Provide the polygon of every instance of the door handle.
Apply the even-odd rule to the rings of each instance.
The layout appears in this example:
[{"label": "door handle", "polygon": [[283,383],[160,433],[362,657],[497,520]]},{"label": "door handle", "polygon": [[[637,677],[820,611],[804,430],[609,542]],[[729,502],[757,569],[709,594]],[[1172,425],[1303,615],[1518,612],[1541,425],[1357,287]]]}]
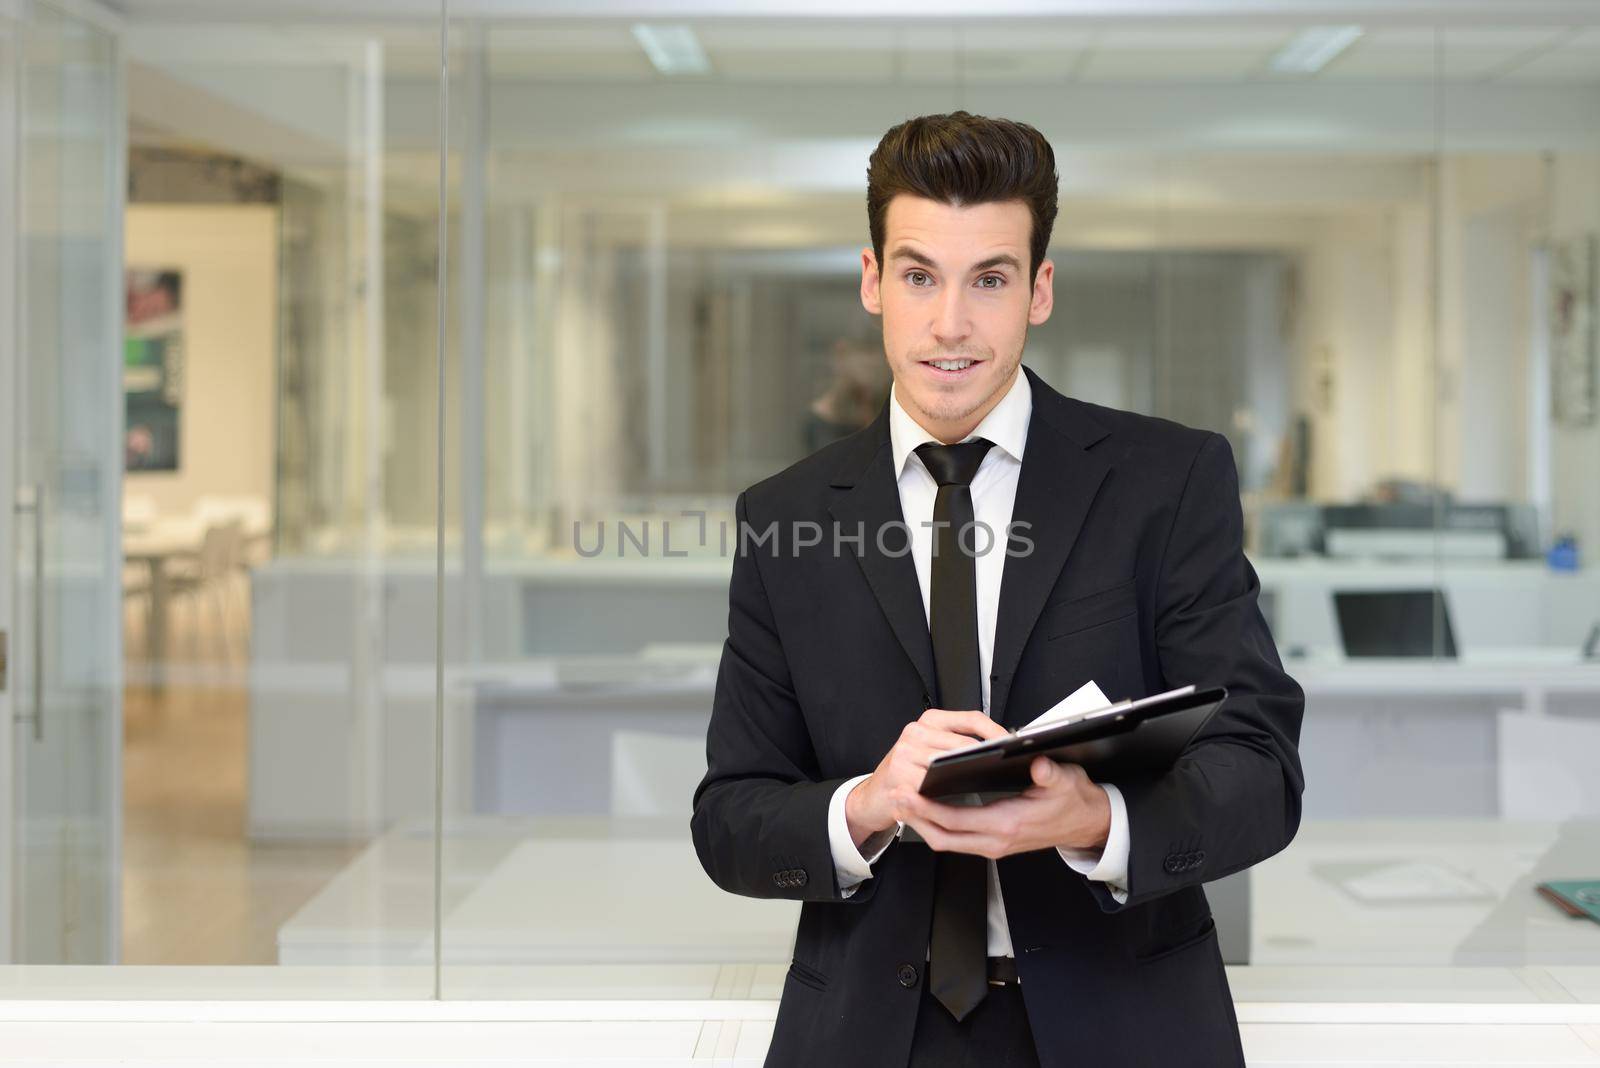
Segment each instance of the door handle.
[{"label": "door handle", "polygon": [[17,514],[31,514],[33,531],[32,644],[32,715],[16,718],[32,721],[35,742],[43,741],[44,695],[44,608],[43,588],[44,570],[44,531],[43,484],[34,483],[31,498],[16,501],[15,508]]}]

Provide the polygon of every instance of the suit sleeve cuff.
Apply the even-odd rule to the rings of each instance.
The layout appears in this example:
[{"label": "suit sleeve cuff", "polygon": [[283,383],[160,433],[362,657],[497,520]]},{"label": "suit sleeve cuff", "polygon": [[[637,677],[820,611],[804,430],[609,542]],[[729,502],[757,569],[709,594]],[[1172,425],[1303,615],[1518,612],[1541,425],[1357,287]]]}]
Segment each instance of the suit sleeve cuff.
[{"label": "suit sleeve cuff", "polygon": [[1117,904],[1125,904],[1128,896],[1127,886],[1128,866],[1131,843],[1126,804],[1120,790],[1113,784],[1098,784],[1108,797],[1111,810],[1110,828],[1105,846],[1101,852],[1057,846],[1058,854],[1069,867],[1090,880],[1105,883]]},{"label": "suit sleeve cuff", "polygon": [[850,897],[862,881],[872,877],[871,864],[876,862],[890,843],[898,837],[900,825],[893,830],[886,829],[868,838],[861,849],[857,848],[849,832],[845,811],[845,802],[849,793],[870,775],[864,774],[847,780],[836,789],[830,800],[828,814],[828,836],[838,884],[842,896]]}]

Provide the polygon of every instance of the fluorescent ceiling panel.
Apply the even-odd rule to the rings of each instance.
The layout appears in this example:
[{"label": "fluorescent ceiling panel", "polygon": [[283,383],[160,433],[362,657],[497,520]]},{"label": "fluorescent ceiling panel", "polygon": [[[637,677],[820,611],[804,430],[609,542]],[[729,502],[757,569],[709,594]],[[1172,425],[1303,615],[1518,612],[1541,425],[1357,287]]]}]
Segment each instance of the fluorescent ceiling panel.
[{"label": "fluorescent ceiling panel", "polygon": [[1336,26],[1312,26],[1299,32],[1268,61],[1271,69],[1280,73],[1315,74],[1362,36],[1362,27],[1354,25]]},{"label": "fluorescent ceiling panel", "polygon": [[636,23],[632,28],[633,36],[657,70],[666,75],[705,74],[710,72],[710,64],[705,52],[692,28],[686,24]]}]

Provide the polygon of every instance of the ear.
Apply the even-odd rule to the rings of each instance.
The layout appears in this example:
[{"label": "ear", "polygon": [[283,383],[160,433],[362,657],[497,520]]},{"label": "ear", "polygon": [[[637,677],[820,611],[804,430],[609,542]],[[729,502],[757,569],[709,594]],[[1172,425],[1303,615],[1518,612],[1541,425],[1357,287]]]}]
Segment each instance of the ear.
[{"label": "ear", "polygon": [[1045,257],[1041,262],[1034,279],[1029,314],[1029,324],[1039,325],[1048,320],[1053,309],[1053,261]]},{"label": "ear", "polygon": [[863,307],[872,315],[882,315],[881,290],[881,277],[875,254],[871,247],[862,248],[861,257],[862,271],[860,297]]}]

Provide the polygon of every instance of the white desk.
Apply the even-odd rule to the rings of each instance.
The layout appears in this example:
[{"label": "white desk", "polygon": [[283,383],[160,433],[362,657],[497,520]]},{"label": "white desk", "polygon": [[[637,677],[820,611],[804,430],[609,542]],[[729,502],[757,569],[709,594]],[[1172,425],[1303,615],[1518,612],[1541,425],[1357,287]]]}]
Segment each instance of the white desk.
[{"label": "white desk", "polygon": [[1506,783],[1502,779],[1500,715],[1508,711],[1532,717],[1550,714],[1600,724],[1600,662],[1581,662],[1576,651],[1536,648],[1466,651],[1458,660],[1350,659],[1331,654],[1285,659],[1285,669],[1301,684],[1307,697],[1299,751],[1307,776],[1306,813],[1314,819],[1421,818],[1488,818],[1500,815]]},{"label": "white desk", "polygon": [[[1600,924],[1571,920],[1530,889],[1540,879],[1600,876],[1600,824],[1513,824],[1496,821],[1310,821],[1287,851],[1252,870],[1252,965],[1265,966],[1405,966],[1416,970],[1475,965],[1600,968]],[[567,962],[666,964],[787,961],[799,909],[797,903],[743,898],[719,891],[702,872],[689,839],[686,816],[680,820],[618,821],[578,818],[468,820],[452,826],[445,845],[444,953],[447,964],[537,965]],[[279,954],[282,964],[406,964],[431,960],[431,831],[424,825],[392,831],[375,842],[279,930]],[[1362,903],[1344,887],[1365,869],[1398,861],[1426,861],[1461,873],[1488,891],[1482,899],[1454,902]]]},{"label": "white desk", "polygon": [[164,678],[169,605],[171,598],[169,564],[177,560],[195,558],[199,553],[204,529],[194,522],[174,519],[150,525],[124,529],[123,552],[125,561],[145,567],[148,575],[149,595],[146,613],[145,636],[153,685],[159,686]]},{"label": "white desk", "polygon": [[[128,523],[123,526],[122,541],[124,561],[146,568],[149,581],[149,597],[146,615],[146,639],[152,684],[159,687],[165,681],[166,645],[171,588],[169,565],[180,560],[193,560],[199,555],[208,524],[194,517],[173,516],[146,523]],[[259,544],[270,539],[270,528],[259,525],[245,525],[243,535],[247,545]]]},{"label": "white desk", "polygon": [[[787,961],[799,912],[799,903],[739,897],[722,892],[705,875],[692,848],[687,813],[680,820],[614,821],[577,818],[525,820],[475,819],[453,825],[445,841],[444,960],[461,964],[545,964],[559,962],[715,963]],[[412,964],[432,960],[431,828],[420,824],[392,831],[377,840],[278,930],[280,964]]]},{"label": "white desk", "polygon": [[[1401,965],[1600,966],[1600,923],[1570,918],[1533,891],[1536,883],[1551,879],[1600,878],[1600,821],[1565,824],[1461,820],[1307,821],[1288,850],[1252,869],[1252,965]],[[1386,900],[1360,897],[1363,877],[1417,862],[1441,876],[1460,881],[1460,897],[1433,895],[1407,900],[1399,893]],[[1471,896],[1471,885],[1482,887],[1481,896]]]}]

